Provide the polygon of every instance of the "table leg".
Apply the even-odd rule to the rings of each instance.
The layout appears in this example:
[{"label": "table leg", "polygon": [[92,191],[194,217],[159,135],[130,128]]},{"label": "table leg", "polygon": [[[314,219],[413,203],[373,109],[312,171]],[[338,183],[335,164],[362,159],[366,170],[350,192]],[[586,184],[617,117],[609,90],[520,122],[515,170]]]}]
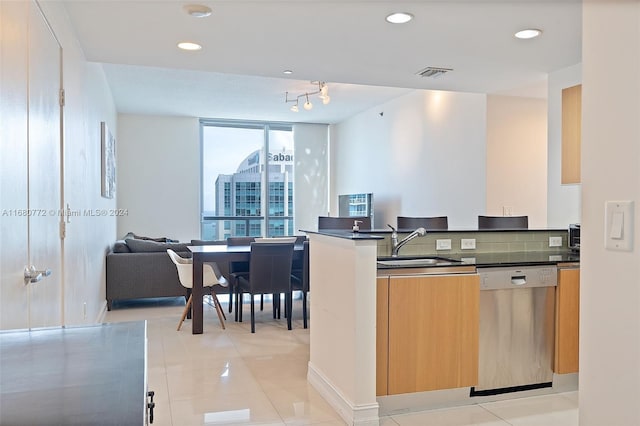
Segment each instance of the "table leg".
[{"label": "table leg", "polygon": [[192,334],[203,334],[203,263],[201,258],[197,254],[193,254],[193,269],[192,308]]}]

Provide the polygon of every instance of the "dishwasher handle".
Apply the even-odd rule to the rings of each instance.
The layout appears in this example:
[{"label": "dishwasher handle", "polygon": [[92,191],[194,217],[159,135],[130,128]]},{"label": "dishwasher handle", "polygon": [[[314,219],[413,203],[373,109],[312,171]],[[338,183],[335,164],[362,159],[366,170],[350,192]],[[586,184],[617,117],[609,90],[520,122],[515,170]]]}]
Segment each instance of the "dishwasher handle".
[{"label": "dishwasher handle", "polygon": [[515,276],[511,276],[511,284],[515,285],[516,286],[521,286],[527,284],[526,275],[513,275]]}]

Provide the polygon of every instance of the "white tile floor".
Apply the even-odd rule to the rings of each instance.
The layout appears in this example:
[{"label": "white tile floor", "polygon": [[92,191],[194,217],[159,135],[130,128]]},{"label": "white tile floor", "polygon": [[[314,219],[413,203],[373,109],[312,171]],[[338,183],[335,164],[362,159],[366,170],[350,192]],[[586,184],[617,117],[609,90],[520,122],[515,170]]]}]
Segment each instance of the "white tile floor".
[{"label": "white tile floor", "polygon": [[[148,369],[149,389],[154,390],[156,405],[154,426],[225,425],[302,425],[341,426],[345,424],[338,415],[306,381],[307,365],[309,357],[309,330],[303,329],[299,301],[294,312],[293,331],[286,330],[286,320],[272,320],[269,302],[262,313],[257,309],[256,334],[250,334],[248,303],[244,308],[244,323],[235,323],[230,316],[223,331],[212,307],[205,305],[204,321],[204,335],[191,335],[191,323],[188,319],[178,333],[176,327],[185,303],[180,297],[117,304],[106,316],[105,322],[148,320]],[[471,425],[494,426],[578,426],[577,392],[557,394],[391,416],[381,419],[381,426],[464,426]]]}]

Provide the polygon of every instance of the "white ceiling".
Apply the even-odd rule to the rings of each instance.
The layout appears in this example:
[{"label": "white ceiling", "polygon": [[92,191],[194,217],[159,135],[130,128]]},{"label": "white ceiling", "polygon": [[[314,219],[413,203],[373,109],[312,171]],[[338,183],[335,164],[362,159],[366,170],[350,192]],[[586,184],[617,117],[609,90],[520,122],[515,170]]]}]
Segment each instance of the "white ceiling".
[{"label": "white ceiling", "polygon": [[[581,62],[581,0],[469,0],[465,1],[289,0],[156,1],[66,0],[65,5],[87,60],[102,63],[120,113],[196,116],[200,117],[334,123],[414,89],[426,89],[538,96],[546,96],[547,73]],[[316,99],[312,111],[291,112],[284,100],[286,91],[296,94],[314,90],[313,79],[328,82],[332,102],[326,106]],[[209,5],[214,13],[208,18],[194,18],[185,13],[183,6],[194,3]],[[408,11],[416,17],[406,25],[389,25],[383,18],[392,11]],[[428,66],[453,68],[452,72],[435,79],[417,76],[416,72]],[[534,40],[519,40],[513,37],[514,31],[531,27],[543,29],[543,35]],[[179,41],[193,41],[204,45],[201,51],[187,52],[176,48]],[[285,68],[295,71],[290,77],[283,74]]]}]

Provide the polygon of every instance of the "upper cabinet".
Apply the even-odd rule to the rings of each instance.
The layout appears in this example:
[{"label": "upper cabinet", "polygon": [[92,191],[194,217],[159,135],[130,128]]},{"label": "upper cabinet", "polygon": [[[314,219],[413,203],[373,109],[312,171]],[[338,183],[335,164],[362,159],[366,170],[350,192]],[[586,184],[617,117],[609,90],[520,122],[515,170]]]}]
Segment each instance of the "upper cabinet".
[{"label": "upper cabinet", "polygon": [[580,168],[581,156],[581,85],[577,85],[562,90],[562,167],[561,184],[571,184],[580,183],[581,179],[581,172]]}]

